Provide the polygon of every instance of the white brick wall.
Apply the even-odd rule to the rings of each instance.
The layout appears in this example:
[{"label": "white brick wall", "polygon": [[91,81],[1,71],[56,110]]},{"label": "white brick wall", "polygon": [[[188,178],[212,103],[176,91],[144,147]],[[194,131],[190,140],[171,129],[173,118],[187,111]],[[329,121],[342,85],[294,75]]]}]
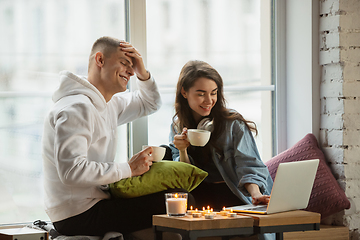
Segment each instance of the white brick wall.
[{"label": "white brick wall", "polygon": [[344,76],[347,80],[347,81],[351,81],[351,80],[359,82],[360,68],[359,63],[351,65],[351,63],[348,63],[344,68],[343,72]]},{"label": "white brick wall", "polygon": [[319,1],[321,2],[320,9],[320,14],[330,14],[328,13],[335,14],[339,9],[339,0],[329,0],[325,1]]},{"label": "white brick wall", "polygon": [[[349,146],[348,149],[345,150],[344,155],[344,163],[350,163],[354,162],[359,163],[360,155],[360,149],[359,145],[351,146]],[[359,179],[357,178],[358,183],[360,183]],[[346,142],[348,139],[352,139],[351,138],[347,138]],[[359,190],[360,192],[360,187]]]},{"label": "white brick wall", "polygon": [[323,69],[320,89],[321,103],[320,143],[323,148],[324,153],[336,178],[350,200],[352,204],[351,209],[347,210],[342,213],[336,214],[331,218],[332,223],[345,225],[349,227],[351,239],[360,239],[360,233],[359,229],[360,223],[360,0],[320,0],[320,56],[319,61]]},{"label": "white brick wall", "polygon": [[332,64],[328,65],[323,65],[322,77],[322,81],[338,80],[339,81],[343,79],[343,66],[342,66],[339,64]]}]

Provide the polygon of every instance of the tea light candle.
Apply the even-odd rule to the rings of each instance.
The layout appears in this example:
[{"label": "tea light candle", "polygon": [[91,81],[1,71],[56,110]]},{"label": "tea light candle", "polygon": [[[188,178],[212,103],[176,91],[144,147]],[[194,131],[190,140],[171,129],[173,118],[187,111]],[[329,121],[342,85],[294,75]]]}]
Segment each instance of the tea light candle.
[{"label": "tea light candle", "polygon": [[205,219],[214,219],[214,214],[210,213],[206,213],[205,215]]},{"label": "tea light candle", "polygon": [[200,218],[202,215],[202,213],[198,212],[193,212],[192,214],[193,218]]},{"label": "tea light candle", "polygon": [[192,215],[193,212],[194,214],[195,210],[193,210],[193,205],[192,207],[191,205],[190,210],[187,210],[187,214],[190,215]]},{"label": "tea light candle", "polygon": [[237,216],[236,212],[235,214],[231,208],[230,213],[228,213],[228,216],[231,217],[236,217]]},{"label": "tea light candle", "polygon": [[207,206],[207,207],[206,211],[204,206],[202,210],[202,215],[208,214],[212,212],[212,209],[211,211],[210,206]]},{"label": "tea light candle", "polygon": [[203,206],[202,211],[198,211],[203,215],[205,215],[205,206],[204,208]]},{"label": "tea light candle", "polygon": [[225,208],[224,206],[222,211],[220,211],[220,215],[225,216],[227,216],[229,212],[229,211],[225,209]]}]

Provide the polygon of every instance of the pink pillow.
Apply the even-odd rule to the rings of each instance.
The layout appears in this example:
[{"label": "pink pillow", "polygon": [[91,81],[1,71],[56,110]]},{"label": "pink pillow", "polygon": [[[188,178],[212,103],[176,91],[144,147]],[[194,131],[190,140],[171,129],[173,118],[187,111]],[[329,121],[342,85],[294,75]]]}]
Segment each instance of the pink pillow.
[{"label": "pink pillow", "polygon": [[316,212],[321,214],[321,219],[323,219],[342,210],[350,208],[350,203],[344,192],[340,187],[327,164],[325,157],[318,145],[316,137],[312,134],[307,134],[306,136],[289,149],[279,154],[266,162],[268,168],[272,178],[274,180],[279,163],[314,159],[319,159],[320,161],[308,206],[305,210]]}]

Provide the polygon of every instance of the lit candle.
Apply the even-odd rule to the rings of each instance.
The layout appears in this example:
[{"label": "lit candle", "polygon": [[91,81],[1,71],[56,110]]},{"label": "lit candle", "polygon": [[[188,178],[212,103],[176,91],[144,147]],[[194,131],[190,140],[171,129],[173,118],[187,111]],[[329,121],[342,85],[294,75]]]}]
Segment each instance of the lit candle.
[{"label": "lit candle", "polygon": [[238,215],[232,211],[234,210],[232,209],[231,209],[229,214],[228,212],[228,216],[231,217],[235,217]]},{"label": "lit candle", "polygon": [[202,215],[205,215],[206,211],[204,206],[202,209],[202,211],[200,211]]},{"label": "lit candle", "polygon": [[212,212],[212,209],[210,209],[210,205],[209,207],[208,205],[206,210],[204,206],[202,210],[202,215],[204,215]]},{"label": "lit candle", "polygon": [[207,206],[206,214],[207,213],[211,213],[212,211],[212,209],[210,209],[210,206]]},{"label": "lit candle", "polygon": [[196,208],[195,212],[192,213],[193,218],[200,218],[202,215],[202,213],[198,212]]},{"label": "lit candle", "polygon": [[193,211],[193,206],[190,206],[190,210],[187,210],[187,214],[190,215],[196,211],[194,209]]},{"label": "lit candle", "polygon": [[226,210],[226,209],[224,206],[222,211],[220,211],[220,215],[225,216],[227,216],[229,212],[230,211]]},{"label": "lit candle", "polygon": [[166,199],[166,204],[167,212],[169,216],[184,216],[186,212],[187,206],[187,198],[181,197],[176,193],[171,197]]},{"label": "lit candle", "polygon": [[214,219],[214,214],[210,213],[206,213],[205,215],[205,219]]}]

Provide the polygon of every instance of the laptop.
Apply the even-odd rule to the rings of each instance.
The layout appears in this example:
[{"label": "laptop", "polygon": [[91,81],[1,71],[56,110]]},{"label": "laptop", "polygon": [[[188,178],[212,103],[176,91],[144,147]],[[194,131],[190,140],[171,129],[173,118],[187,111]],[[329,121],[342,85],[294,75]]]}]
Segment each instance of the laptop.
[{"label": "laptop", "polygon": [[250,213],[265,214],[269,214],[287,211],[302,209],[307,207],[312,189],[320,159],[315,159],[313,160],[308,160],[285,163],[280,163],[278,167],[273,186],[269,203],[266,205],[255,205],[251,204],[238,206],[228,207],[225,209],[229,210],[231,209],[235,212]]}]

